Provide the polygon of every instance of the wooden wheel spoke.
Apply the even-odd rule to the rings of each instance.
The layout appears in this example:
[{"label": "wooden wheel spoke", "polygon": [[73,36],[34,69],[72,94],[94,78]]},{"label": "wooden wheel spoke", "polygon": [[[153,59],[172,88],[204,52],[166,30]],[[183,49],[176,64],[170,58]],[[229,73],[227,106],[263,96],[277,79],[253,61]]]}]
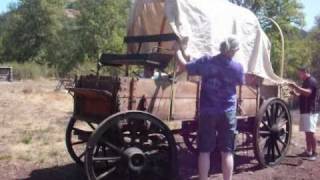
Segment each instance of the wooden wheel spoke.
[{"label": "wooden wheel spoke", "polygon": [[271,146],[272,156],[272,160],[274,161],[276,159],[275,154],[274,142],[272,139],[271,143],[272,142],[270,146]]},{"label": "wooden wheel spoke", "polygon": [[116,156],[114,157],[93,157],[93,161],[117,161],[121,159],[121,157],[120,156]]},{"label": "wooden wheel spoke", "polygon": [[72,130],[74,130],[76,132],[89,132],[75,127],[73,127]]},{"label": "wooden wheel spoke", "polygon": [[191,135],[190,138],[190,142],[193,143],[196,141],[197,136],[195,135]]},{"label": "wooden wheel spoke", "polygon": [[81,129],[74,127],[71,129],[73,130],[73,134],[76,135],[81,136],[79,137],[84,137],[89,138],[92,132],[93,131],[89,131]]},{"label": "wooden wheel spoke", "polygon": [[259,131],[260,137],[262,135],[267,136],[271,135],[270,131]]},{"label": "wooden wheel spoke", "polygon": [[83,144],[87,142],[88,141],[81,140],[83,141],[79,141],[71,143],[72,146],[77,145]]},{"label": "wooden wheel spoke", "polygon": [[87,152],[86,151],[82,152],[79,156],[79,158],[80,160],[83,156],[84,158],[85,153]]},{"label": "wooden wheel spoke", "polygon": [[267,109],[266,112],[266,116],[268,124],[268,127],[271,127],[272,126],[271,121],[271,119],[269,109]]},{"label": "wooden wheel spoke", "polygon": [[86,122],[90,127],[92,130],[95,130],[95,128],[91,122],[86,121]]},{"label": "wooden wheel spoke", "polygon": [[265,127],[269,130],[272,129],[265,123],[266,122],[262,120],[261,122],[264,126]]},{"label": "wooden wheel spoke", "polygon": [[272,125],[273,125],[277,123],[277,119],[279,111],[279,105],[277,104],[272,104],[271,107],[271,120],[270,118]]},{"label": "wooden wheel spoke", "polygon": [[284,114],[285,116],[286,111],[284,110],[282,106],[280,106],[281,108],[280,107],[281,110],[279,114],[278,112],[277,118],[279,118],[283,117]]},{"label": "wooden wheel spoke", "polygon": [[277,141],[278,141],[284,146],[286,146],[286,143],[279,137],[277,137]]},{"label": "wooden wheel spoke", "polygon": [[285,136],[289,135],[288,134],[288,131],[287,131],[283,128],[279,136],[279,138]]},{"label": "wooden wheel spoke", "polygon": [[271,119],[272,125],[276,123],[277,116],[278,110],[278,104],[273,104],[272,106],[271,104],[272,110],[272,114]]},{"label": "wooden wheel spoke", "polygon": [[95,150],[94,154],[96,157],[99,153],[99,151],[101,147],[99,144]]},{"label": "wooden wheel spoke", "polygon": [[278,153],[279,157],[281,156],[281,152],[278,144],[276,140],[274,143],[275,144],[276,152]]},{"label": "wooden wheel spoke", "polygon": [[111,143],[107,141],[104,141],[103,143],[110,148],[120,154],[123,155],[123,151],[118,147]]},{"label": "wooden wheel spoke", "polygon": [[97,180],[100,180],[106,177],[116,170],[116,167],[114,167],[101,174],[97,177]]},{"label": "wooden wheel spoke", "polygon": [[270,157],[271,153],[270,143],[270,139],[267,140],[265,145],[267,146],[267,156]]},{"label": "wooden wheel spoke", "polygon": [[148,159],[149,157],[150,156],[155,155],[160,152],[157,150],[148,150],[150,151],[146,151],[145,154]]},{"label": "wooden wheel spoke", "polygon": [[282,127],[287,124],[288,120],[286,119],[282,119],[284,120],[280,120],[278,123],[278,127]]}]

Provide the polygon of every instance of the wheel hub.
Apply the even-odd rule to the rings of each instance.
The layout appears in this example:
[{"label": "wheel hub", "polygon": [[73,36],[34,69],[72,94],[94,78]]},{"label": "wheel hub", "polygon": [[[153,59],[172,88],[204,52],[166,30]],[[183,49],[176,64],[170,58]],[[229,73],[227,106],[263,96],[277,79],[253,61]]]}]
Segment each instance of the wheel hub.
[{"label": "wheel hub", "polygon": [[124,151],[124,153],[128,158],[128,165],[131,170],[136,171],[140,171],[144,168],[146,163],[146,159],[144,154],[143,151],[138,148],[134,147],[130,147]]},{"label": "wheel hub", "polygon": [[277,125],[273,125],[275,126],[272,126],[271,130],[271,134],[275,136],[280,136],[282,129],[283,128],[281,128]]}]

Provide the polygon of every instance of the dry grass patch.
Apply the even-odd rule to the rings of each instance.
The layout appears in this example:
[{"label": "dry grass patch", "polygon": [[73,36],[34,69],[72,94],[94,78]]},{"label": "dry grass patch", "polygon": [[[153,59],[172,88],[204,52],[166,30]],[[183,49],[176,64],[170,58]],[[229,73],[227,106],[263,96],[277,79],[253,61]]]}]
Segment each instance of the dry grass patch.
[{"label": "dry grass patch", "polygon": [[29,162],[35,164],[45,164],[46,166],[63,164],[71,161],[65,147],[64,140],[66,126],[72,112],[73,104],[73,100],[71,96],[64,92],[55,92],[56,81],[39,80],[37,81],[25,81],[10,83],[0,83],[0,113],[0,123],[1,127],[0,136],[0,144],[6,144],[7,148],[0,152],[0,160],[6,160],[13,164],[18,161]]}]

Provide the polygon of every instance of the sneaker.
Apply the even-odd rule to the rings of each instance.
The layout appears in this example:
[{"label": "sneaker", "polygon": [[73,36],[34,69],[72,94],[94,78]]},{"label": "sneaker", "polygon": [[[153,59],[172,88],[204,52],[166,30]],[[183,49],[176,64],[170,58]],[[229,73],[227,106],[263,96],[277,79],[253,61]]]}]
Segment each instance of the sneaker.
[{"label": "sneaker", "polygon": [[313,154],[311,152],[305,151],[297,155],[300,157],[309,157]]},{"label": "sneaker", "polygon": [[304,157],[305,160],[314,161],[317,159],[317,153],[314,153],[310,154],[306,157]]}]

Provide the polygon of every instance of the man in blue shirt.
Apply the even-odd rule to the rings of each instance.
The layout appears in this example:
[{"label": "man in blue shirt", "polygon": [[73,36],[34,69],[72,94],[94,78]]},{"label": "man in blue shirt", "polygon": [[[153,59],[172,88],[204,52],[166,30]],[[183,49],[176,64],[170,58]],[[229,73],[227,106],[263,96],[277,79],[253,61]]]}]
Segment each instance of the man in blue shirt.
[{"label": "man in blue shirt", "polygon": [[236,86],[243,84],[244,75],[242,65],[234,61],[233,58],[235,54],[239,49],[239,41],[233,36],[226,39],[220,46],[221,53],[216,56],[204,56],[198,59],[193,60],[188,63],[182,59],[180,59],[181,63],[186,69],[190,75],[198,75],[202,77],[200,100],[200,113],[198,135],[198,148],[200,153],[198,161],[199,175],[199,180],[207,180],[210,164],[210,153],[217,147],[221,151],[222,161],[222,167],[224,180],[231,180],[232,176],[234,160],[233,159],[234,142],[236,127],[236,99]]}]

